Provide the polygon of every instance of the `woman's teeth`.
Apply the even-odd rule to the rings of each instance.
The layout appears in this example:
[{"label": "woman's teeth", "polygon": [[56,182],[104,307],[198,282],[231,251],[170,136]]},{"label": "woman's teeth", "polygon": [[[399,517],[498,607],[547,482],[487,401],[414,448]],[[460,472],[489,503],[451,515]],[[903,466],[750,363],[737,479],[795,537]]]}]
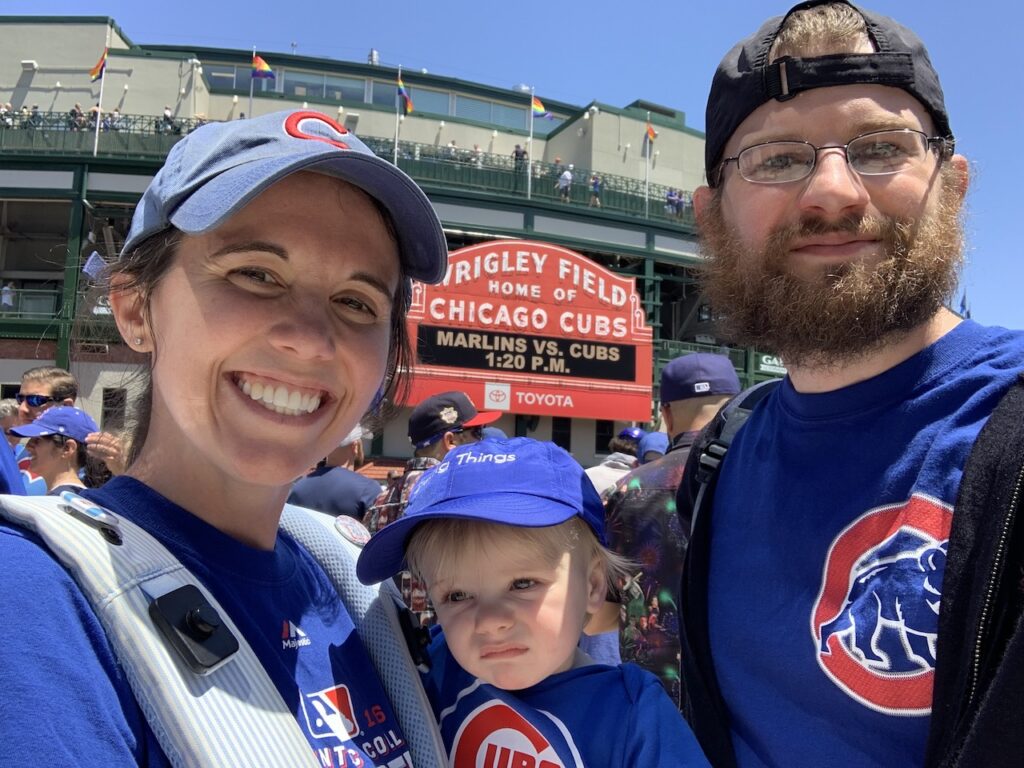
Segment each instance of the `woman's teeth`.
[{"label": "woman's teeth", "polygon": [[259,382],[250,382],[244,379],[240,385],[242,391],[252,399],[267,408],[280,414],[293,416],[313,412],[320,406],[321,398],[319,394],[302,393],[298,391],[291,391],[284,385],[275,386]]}]

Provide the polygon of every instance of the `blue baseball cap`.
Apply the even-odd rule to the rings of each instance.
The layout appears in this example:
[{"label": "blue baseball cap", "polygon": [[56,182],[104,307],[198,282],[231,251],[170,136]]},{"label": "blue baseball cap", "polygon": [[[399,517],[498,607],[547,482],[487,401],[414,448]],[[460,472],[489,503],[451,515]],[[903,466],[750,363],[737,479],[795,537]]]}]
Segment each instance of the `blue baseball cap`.
[{"label": "blue baseball cap", "polygon": [[31,423],[10,428],[8,433],[23,437],[43,437],[57,435],[65,436],[74,439],[80,443],[84,443],[88,434],[99,431],[99,427],[89,415],[80,409],[68,406],[61,406],[48,409],[41,414]]},{"label": "blue baseball cap", "polygon": [[730,359],[723,355],[708,353],[689,353],[673,359],[662,370],[660,384],[660,401],[665,403],[697,397],[703,397],[713,395],[735,395],[741,390],[740,383],[735,369]]},{"label": "blue baseball cap", "polygon": [[644,437],[645,431],[639,427],[634,426],[622,429],[617,436],[618,438],[638,442]]},{"label": "blue baseball cap", "polygon": [[389,162],[375,155],[362,141],[330,117],[311,110],[280,111],[251,119],[205,124],[175,144],[136,207],[122,254],[127,254],[147,238],[172,226],[193,236],[215,229],[274,183],[297,171],[308,170],[338,177],[359,188],[383,205],[394,224],[404,277],[435,284],[443,278],[447,267],[447,244],[440,222],[428,198],[410,177]]},{"label": "blue baseball cap", "polygon": [[645,463],[645,457],[647,453],[654,452],[663,455],[668,451],[669,445],[669,439],[666,433],[658,431],[659,432],[648,432],[640,441],[638,451],[638,459],[641,464]]},{"label": "blue baseball cap", "polygon": [[597,492],[581,466],[569,453],[554,444],[521,437],[503,440],[489,439],[453,448],[438,465],[425,472],[413,488],[404,515],[377,532],[364,547],[357,562],[357,576],[365,585],[381,582],[404,568],[406,547],[415,527],[426,520],[441,518],[462,518],[523,527],[543,527],[557,525],[578,516],[588,524],[603,545],[607,544],[604,525],[604,507]]}]

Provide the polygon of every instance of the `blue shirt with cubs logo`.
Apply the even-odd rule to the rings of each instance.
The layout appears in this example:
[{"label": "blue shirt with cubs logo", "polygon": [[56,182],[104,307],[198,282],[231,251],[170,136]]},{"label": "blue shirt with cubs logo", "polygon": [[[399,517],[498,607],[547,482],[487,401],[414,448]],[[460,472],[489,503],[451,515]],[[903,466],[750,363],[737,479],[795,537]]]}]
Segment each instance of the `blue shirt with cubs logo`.
[{"label": "blue shirt with cubs logo", "polygon": [[[405,766],[411,763],[407,745],[366,650],[326,574],[302,547],[282,533],[272,552],[253,549],[224,534],[132,478],[122,476],[82,495],[147,529],[207,586],[231,617],[260,660],[306,736],[312,752],[321,766]],[[72,579],[33,535],[0,524],[0,565],[4,586],[3,613],[21,626],[6,640],[0,682],[6,696],[0,708],[4,725],[0,756],[1,765],[81,765],[84,756],[89,765],[169,765],[143,717],[94,613]]]},{"label": "blue shirt with cubs logo", "polygon": [[558,673],[525,690],[508,692],[478,680],[460,667],[446,646],[442,632],[437,631],[429,648],[432,667],[423,680],[442,733],[450,765],[501,768],[509,766],[532,766],[536,768],[580,768],[599,765],[603,768],[684,768],[709,765],[695,738],[655,676],[634,665],[589,664]]},{"label": "blue shirt with cubs logo", "polygon": [[740,766],[842,765],[847,766],[921,765],[929,723],[943,573],[954,504],[966,459],[982,425],[1024,365],[1024,334],[965,321],[925,350],[874,378],[828,393],[800,394],[786,381],[760,403],[731,446],[720,477],[712,514],[708,595],[709,641],[718,683],[729,712],[733,745]]}]

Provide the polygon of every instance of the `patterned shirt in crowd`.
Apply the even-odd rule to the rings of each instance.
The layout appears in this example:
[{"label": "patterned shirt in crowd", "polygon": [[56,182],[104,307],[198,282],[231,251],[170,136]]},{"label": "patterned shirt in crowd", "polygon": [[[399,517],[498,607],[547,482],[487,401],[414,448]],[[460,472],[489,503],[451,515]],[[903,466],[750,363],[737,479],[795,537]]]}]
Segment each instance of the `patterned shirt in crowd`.
[{"label": "patterned shirt in crowd", "polygon": [[[414,457],[408,461],[403,474],[389,478],[387,486],[368,509],[362,522],[372,534],[399,518],[404,514],[411,491],[424,472],[440,463],[437,459],[426,457]],[[435,613],[427,598],[426,585],[407,571],[401,571],[394,578],[406,604],[419,620],[421,626],[431,626],[435,621]]]},{"label": "patterned shirt in crowd", "polygon": [[606,500],[606,524],[610,549],[639,563],[636,575],[621,586],[620,645],[622,661],[635,663],[656,675],[661,681],[671,699],[679,706],[682,696],[679,668],[679,633],[678,594],[690,525],[684,525],[677,514],[675,498],[691,446],[699,433],[695,431],[679,434],[664,457],[635,468],[618,481]]}]

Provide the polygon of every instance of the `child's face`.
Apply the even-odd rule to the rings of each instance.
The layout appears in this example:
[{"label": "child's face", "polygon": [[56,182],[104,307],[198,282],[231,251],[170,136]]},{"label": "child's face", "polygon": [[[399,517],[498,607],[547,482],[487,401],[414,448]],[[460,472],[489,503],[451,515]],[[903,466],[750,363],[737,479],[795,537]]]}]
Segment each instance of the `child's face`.
[{"label": "child's face", "polygon": [[438,575],[435,561],[425,552],[423,570],[430,584],[429,593],[452,655],[467,672],[504,690],[520,690],[534,685],[553,674],[570,669],[586,615],[601,607],[605,594],[604,572],[596,558],[588,563],[580,550],[563,552],[557,560],[547,560],[512,538],[504,542],[500,537],[478,541],[445,564],[447,573]]}]

